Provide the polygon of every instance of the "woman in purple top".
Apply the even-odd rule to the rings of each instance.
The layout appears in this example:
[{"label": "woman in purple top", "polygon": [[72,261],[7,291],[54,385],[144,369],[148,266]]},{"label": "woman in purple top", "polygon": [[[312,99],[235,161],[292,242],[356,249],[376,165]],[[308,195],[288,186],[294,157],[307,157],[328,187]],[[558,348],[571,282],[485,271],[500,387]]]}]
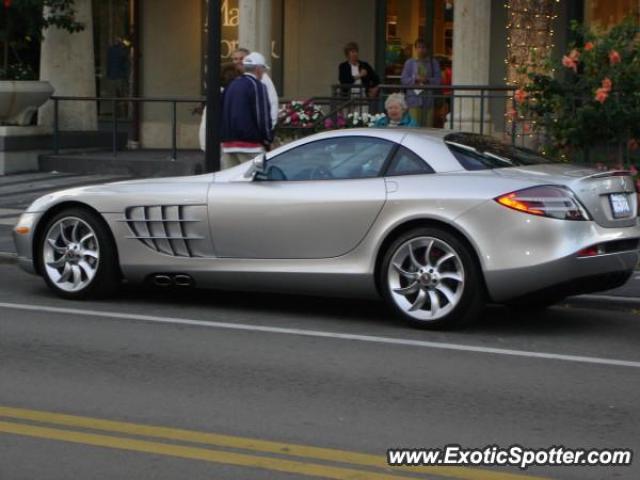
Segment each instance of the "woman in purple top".
[{"label": "woman in purple top", "polygon": [[[426,43],[423,39],[417,39],[414,45],[416,57],[408,60],[405,62],[402,74],[401,81],[403,85],[412,86],[439,85],[441,81],[441,73],[438,61],[429,54],[429,49]],[[419,126],[433,126],[433,94],[428,90],[416,88],[406,90],[406,101],[411,115],[417,122]]]}]

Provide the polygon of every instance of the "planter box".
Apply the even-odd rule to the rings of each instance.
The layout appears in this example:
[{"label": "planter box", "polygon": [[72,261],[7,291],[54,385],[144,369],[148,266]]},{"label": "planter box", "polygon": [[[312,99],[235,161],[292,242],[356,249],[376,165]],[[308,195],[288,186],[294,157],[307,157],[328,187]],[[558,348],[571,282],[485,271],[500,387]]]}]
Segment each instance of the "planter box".
[{"label": "planter box", "polygon": [[19,125],[29,125],[32,117],[39,107],[47,101],[54,91],[50,83],[45,81],[0,81],[0,124]]}]

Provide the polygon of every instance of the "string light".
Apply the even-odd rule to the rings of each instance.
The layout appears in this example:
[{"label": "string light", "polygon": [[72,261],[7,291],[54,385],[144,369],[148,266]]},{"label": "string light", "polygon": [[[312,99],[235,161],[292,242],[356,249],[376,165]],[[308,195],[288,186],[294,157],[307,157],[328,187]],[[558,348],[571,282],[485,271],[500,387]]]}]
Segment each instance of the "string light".
[{"label": "string light", "polygon": [[[510,86],[523,87],[528,81],[528,73],[542,73],[546,71],[545,61],[555,46],[553,39],[555,33],[554,28],[554,22],[558,18],[557,11],[558,0],[508,0],[503,4],[507,12],[506,32],[507,42],[506,72],[505,83]],[[531,125],[523,124],[520,132],[516,132],[516,138],[533,138],[533,133],[528,133],[526,129],[537,126],[535,120]],[[507,113],[507,132],[513,131],[514,122],[523,121],[524,117]],[[507,111],[513,110],[513,96],[508,98]],[[551,74],[556,70],[551,69]]]}]

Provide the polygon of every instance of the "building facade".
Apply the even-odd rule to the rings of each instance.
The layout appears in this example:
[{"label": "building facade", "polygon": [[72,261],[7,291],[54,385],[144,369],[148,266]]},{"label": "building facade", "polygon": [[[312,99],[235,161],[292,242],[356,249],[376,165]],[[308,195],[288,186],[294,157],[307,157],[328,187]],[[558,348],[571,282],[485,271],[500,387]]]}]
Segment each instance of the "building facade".
[{"label": "building facade", "polygon": [[[397,83],[404,60],[412,55],[412,44],[419,36],[431,43],[433,55],[442,63],[451,65],[454,85],[505,85],[509,64],[509,5],[536,6],[533,0],[220,0],[222,23],[222,62],[226,61],[238,46],[260,51],[270,60],[274,80],[281,98],[298,99],[329,95],[331,85],[337,83],[338,64],[344,60],[343,47],[349,40],[360,44],[360,57],[375,66],[384,83]],[[52,82],[58,94],[75,95],[163,97],[198,97],[202,95],[206,68],[207,0],[76,0],[79,10],[87,13],[89,31],[82,34],[93,39],[93,49],[86,47],[61,69],[59,59],[68,50],[78,48],[76,43],[48,34],[42,49],[41,76]],[[81,125],[103,125],[117,115],[123,128],[129,129],[131,139],[146,148],[166,148],[171,140],[170,105],[161,103],[145,104],[137,107],[125,102],[114,107],[112,102],[102,102],[93,107],[76,108],[72,113]],[[553,41],[552,55],[558,55],[570,40],[569,23],[574,19],[605,30],[629,15],[639,16],[640,0],[537,0],[554,6],[554,37],[544,36],[542,42]],[[196,103],[180,105],[177,110],[179,148],[196,148],[200,118]],[[490,107],[496,119],[503,117],[502,105]]]}]

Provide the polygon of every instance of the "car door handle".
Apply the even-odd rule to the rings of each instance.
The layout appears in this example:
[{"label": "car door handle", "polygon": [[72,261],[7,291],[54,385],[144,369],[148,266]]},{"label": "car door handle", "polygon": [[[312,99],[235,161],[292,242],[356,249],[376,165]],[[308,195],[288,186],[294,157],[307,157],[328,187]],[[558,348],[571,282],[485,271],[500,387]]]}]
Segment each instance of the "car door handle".
[{"label": "car door handle", "polygon": [[398,191],[399,186],[397,182],[395,181],[385,180],[386,192],[389,193],[394,193]]}]

